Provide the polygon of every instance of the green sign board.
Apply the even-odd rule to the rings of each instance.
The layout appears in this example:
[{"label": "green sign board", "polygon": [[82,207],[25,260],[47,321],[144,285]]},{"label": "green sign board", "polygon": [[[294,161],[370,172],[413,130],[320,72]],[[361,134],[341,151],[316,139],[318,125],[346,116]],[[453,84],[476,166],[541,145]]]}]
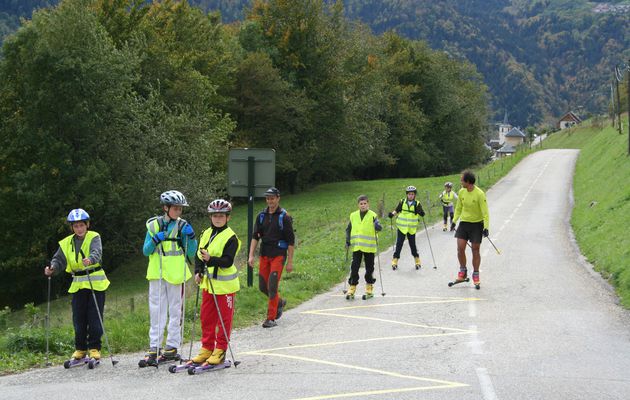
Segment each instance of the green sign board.
[{"label": "green sign board", "polygon": [[228,174],[228,194],[232,197],[250,197],[250,185],[254,197],[264,197],[264,192],[270,187],[275,185],[275,149],[249,148],[236,148],[229,151]]}]

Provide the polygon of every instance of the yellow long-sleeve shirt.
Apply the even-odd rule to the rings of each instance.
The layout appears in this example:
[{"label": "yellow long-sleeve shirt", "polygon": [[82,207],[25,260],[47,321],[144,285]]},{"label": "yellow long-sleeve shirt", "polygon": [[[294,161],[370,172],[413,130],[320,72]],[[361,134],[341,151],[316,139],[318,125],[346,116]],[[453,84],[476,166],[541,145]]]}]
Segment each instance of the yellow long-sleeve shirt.
[{"label": "yellow long-sleeve shirt", "polygon": [[479,222],[483,221],[484,225],[484,229],[489,229],[489,213],[485,194],[481,189],[476,186],[475,185],[473,190],[469,192],[467,189],[463,188],[458,192],[458,199],[453,220],[456,221],[460,218],[462,222]]}]

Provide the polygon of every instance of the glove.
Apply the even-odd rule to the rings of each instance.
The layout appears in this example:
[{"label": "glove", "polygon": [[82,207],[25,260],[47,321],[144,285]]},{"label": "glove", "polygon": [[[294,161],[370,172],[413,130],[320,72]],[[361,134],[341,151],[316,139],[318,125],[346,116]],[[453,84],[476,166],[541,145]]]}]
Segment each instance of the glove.
[{"label": "glove", "polygon": [[194,239],[195,238],[195,234],[193,229],[191,225],[190,224],[186,224],[182,229],[182,234],[187,235],[190,239]]},{"label": "glove", "polygon": [[420,210],[418,214],[422,217],[426,216],[425,215],[425,212],[422,210]]},{"label": "glove", "polygon": [[160,243],[165,240],[165,232],[161,231],[160,231],[151,238],[156,246]]},{"label": "glove", "polygon": [[389,212],[388,215],[388,216],[390,219],[394,217],[394,213],[393,212]]},{"label": "glove", "polygon": [[455,223],[451,223],[451,228],[450,226],[451,230],[455,230],[456,224]]},{"label": "glove", "polygon": [[483,233],[482,231],[484,237],[488,237],[489,236],[489,232],[488,229],[483,229]]}]

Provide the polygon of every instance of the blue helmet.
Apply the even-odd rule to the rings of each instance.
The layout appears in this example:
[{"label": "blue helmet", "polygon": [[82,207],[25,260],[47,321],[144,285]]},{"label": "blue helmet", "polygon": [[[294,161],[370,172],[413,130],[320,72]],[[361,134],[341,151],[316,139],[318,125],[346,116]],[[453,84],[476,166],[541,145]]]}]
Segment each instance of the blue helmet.
[{"label": "blue helmet", "polygon": [[84,210],[80,208],[76,209],[71,210],[67,217],[67,221],[71,223],[75,222],[84,221],[88,221],[90,218],[89,214]]}]

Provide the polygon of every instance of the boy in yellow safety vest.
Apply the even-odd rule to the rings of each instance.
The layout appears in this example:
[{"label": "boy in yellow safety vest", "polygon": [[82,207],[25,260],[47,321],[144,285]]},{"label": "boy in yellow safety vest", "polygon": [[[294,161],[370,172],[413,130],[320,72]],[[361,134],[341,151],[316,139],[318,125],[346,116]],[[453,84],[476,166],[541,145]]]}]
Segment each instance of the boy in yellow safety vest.
[{"label": "boy in yellow safety vest", "polygon": [[240,288],[238,271],[234,263],[236,255],[240,249],[241,243],[234,231],[228,225],[232,208],[230,203],[222,199],[216,199],[209,204],[207,209],[212,225],[202,233],[195,263],[195,281],[203,290],[200,316],[202,328],[201,342],[202,346],[198,355],[189,361],[194,364],[217,365],[224,362],[229,343],[234,312],[235,294]]},{"label": "boy in yellow safety vest", "polygon": [[360,195],[357,199],[359,209],[350,214],[350,220],[346,229],[346,248],[352,247],[352,260],[350,277],[348,281],[349,285],[349,289],[346,295],[346,299],[353,299],[359,280],[359,269],[363,257],[365,260],[366,271],[365,275],[366,287],[364,299],[373,297],[373,286],[376,280],[373,276],[375,255],[377,250],[377,232],[383,230],[376,213],[369,209],[369,201],[367,195]]},{"label": "boy in yellow safety vest", "polygon": [[450,214],[451,223],[450,230],[453,231],[455,230],[455,224],[453,219],[454,215],[454,202],[458,199],[458,195],[452,191],[453,184],[450,182],[446,182],[444,186],[445,190],[440,194],[439,198],[442,204],[443,208],[443,231],[447,231],[448,227],[448,217]]},{"label": "boy in yellow safety vest", "polygon": [[[75,360],[82,360],[88,357],[95,360],[100,360],[101,338],[104,332],[100,321],[103,316],[105,297],[105,291],[110,284],[100,264],[102,256],[102,247],[100,235],[93,231],[89,231],[89,225],[90,215],[84,210],[80,208],[71,210],[66,220],[71,224],[72,234],[59,241],[59,247],[52,259],[50,265],[45,267],[44,272],[46,276],[50,276],[56,271],[63,269],[73,275],[73,280],[67,293],[72,293],[72,302],[73,322],[75,333],[75,350],[71,358]],[[94,293],[92,297],[92,289]]]},{"label": "boy in yellow safety vest", "polygon": [[391,219],[396,216],[397,235],[395,249],[392,260],[392,269],[397,271],[400,256],[405,237],[408,241],[410,249],[415,261],[415,266],[416,270],[421,269],[421,263],[415,240],[415,236],[419,222],[419,217],[424,217],[425,213],[421,205],[416,199],[417,191],[416,187],[411,185],[406,188],[406,199],[401,199],[394,211],[390,212],[387,216]]},{"label": "boy in yellow safety vest", "polygon": [[[188,264],[193,262],[197,247],[194,230],[188,222],[181,218],[183,208],[188,206],[187,200],[181,192],[174,190],[170,190],[160,194],[160,201],[165,215],[151,218],[146,222],[147,231],[143,248],[143,254],[149,257],[149,262],[146,278],[149,282],[149,298],[150,328],[149,333],[150,347],[143,360],[139,361],[139,366],[156,366],[159,362],[179,359],[177,348],[182,344],[181,329],[182,296],[185,292],[183,286],[192,276]],[[165,325],[167,325],[166,348],[160,352]]]}]

